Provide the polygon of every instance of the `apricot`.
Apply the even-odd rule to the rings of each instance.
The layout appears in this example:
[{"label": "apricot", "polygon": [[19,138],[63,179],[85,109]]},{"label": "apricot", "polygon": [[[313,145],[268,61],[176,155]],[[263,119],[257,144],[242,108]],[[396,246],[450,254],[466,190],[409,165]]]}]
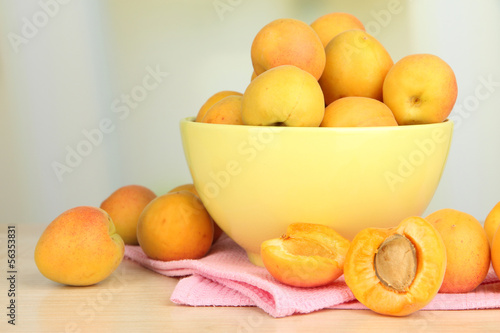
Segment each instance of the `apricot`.
[{"label": "apricot", "polygon": [[261,256],[265,267],[274,278],[284,284],[297,287],[316,287],[330,284],[342,275],[345,258],[350,242],[332,229],[324,225],[304,223],[294,223],[289,225],[285,234],[279,238],[264,241],[261,245]]},{"label": "apricot", "polygon": [[308,24],[296,19],[285,18],[275,20],[264,26],[256,35],[251,46],[251,58],[253,67],[257,76],[272,68],[284,65],[294,65],[310,73],[317,81],[323,72],[325,65],[325,51],[320,39],[316,33]]},{"label": "apricot", "polygon": [[250,81],[253,81],[257,76],[258,75],[254,72],[256,71],[253,71],[251,77]]},{"label": "apricot", "polygon": [[155,198],[146,206],[139,219],[137,227],[137,235],[139,244],[146,255],[153,259],[165,261],[188,259],[199,259],[206,255],[212,246],[214,229],[213,221],[200,200],[196,195],[188,191],[180,191],[165,194]]},{"label": "apricot", "polygon": [[381,126],[396,126],[398,125],[390,109],[383,103],[375,99],[364,97],[344,97],[333,102],[326,107],[324,117],[320,125],[322,127],[358,127]]},{"label": "apricot", "polygon": [[140,185],[126,185],[116,190],[107,198],[101,203],[100,208],[106,211],[111,217],[116,228],[116,232],[120,235],[125,243],[129,245],[138,245],[137,236],[136,232],[138,220],[141,213],[148,203],[156,197],[156,194],[148,188]]},{"label": "apricot", "polygon": [[34,255],[35,262],[39,270],[46,278],[62,284],[76,286],[86,286],[96,284],[107,278],[120,264],[124,255],[124,243],[121,237],[117,234],[113,222],[108,213],[98,207],[80,206],[68,210],[62,213],[47,226],[37,242]]},{"label": "apricot", "polygon": [[396,316],[405,316],[417,311],[427,305],[438,292],[444,277],[446,268],[446,249],[443,241],[439,233],[431,224],[421,217],[412,216],[405,219],[397,226],[393,228],[368,228],[361,231],[355,236],[347,253],[344,266],[344,277],[346,283],[358,301],[377,313]]},{"label": "apricot", "polygon": [[324,100],[322,91],[316,79],[309,73],[295,66],[289,65],[283,65],[266,71],[255,78],[247,87],[243,95],[242,104],[242,119],[244,124],[251,125],[273,125],[296,126],[316,127],[320,125],[324,115]]},{"label": "apricot", "polygon": [[188,183],[186,184],[179,185],[171,189],[168,193],[183,191],[188,191],[194,194],[199,197],[199,195],[193,183]]},{"label": "apricot", "polygon": [[356,17],[348,13],[338,12],[334,12],[332,13],[326,14],[318,18],[312,23],[311,22],[311,26],[319,36],[322,43],[325,48],[330,40],[340,33],[349,30],[354,29],[365,30],[363,23]]},{"label": "apricot", "polygon": [[383,83],[387,73],[393,65],[393,60],[382,44],[375,38],[366,32],[361,30],[354,29],[342,32],[332,39],[325,48],[326,56],[326,62],[324,71],[319,81],[325,97],[326,106],[340,98],[344,97],[355,96],[368,97],[382,101],[383,97]]},{"label": "apricot", "polygon": [[484,227],[490,246],[492,245],[493,238],[500,225],[500,202],[498,202],[489,213],[486,218],[484,222]]},{"label": "apricot", "polygon": [[[185,184],[177,186],[170,190],[168,193],[177,192],[185,190],[190,192],[194,194],[199,198],[199,195],[194,185],[194,184],[189,183],[191,184]],[[223,231],[215,221],[213,221],[214,225],[214,232],[213,243],[215,243],[220,237],[223,233]]]},{"label": "apricot", "polygon": [[493,237],[491,248],[491,260],[493,268],[498,278],[500,278],[500,232],[498,232],[499,228]]},{"label": "apricot", "polygon": [[397,121],[401,125],[423,124],[443,122],[451,112],[456,101],[458,92],[457,82],[453,69],[443,60],[437,56],[430,54],[413,54],[404,57],[395,63],[387,74],[383,84],[383,101],[393,112]]},{"label": "apricot", "polygon": [[242,93],[235,91],[227,90],[223,90],[225,91],[220,91],[216,93],[207,99],[201,107],[198,112],[195,121],[197,122],[201,122],[207,111],[216,103],[222,99],[228,96],[237,95],[241,96],[243,94]]},{"label": "apricot", "polygon": [[446,209],[435,211],[425,218],[428,221],[436,228],[441,235],[445,245],[447,254],[447,263],[446,272],[443,283],[440,289],[440,293],[465,293],[474,290],[478,285],[482,283],[488,272],[490,264],[490,250],[488,240],[485,232],[479,221],[469,214],[453,209]]},{"label": "apricot", "polygon": [[228,96],[222,99],[213,105],[207,112],[201,121],[201,122],[205,123],[226,124],[241,125],[243,124],[241,114],[242,96],[238,95],[231,95],[233,96]]}]

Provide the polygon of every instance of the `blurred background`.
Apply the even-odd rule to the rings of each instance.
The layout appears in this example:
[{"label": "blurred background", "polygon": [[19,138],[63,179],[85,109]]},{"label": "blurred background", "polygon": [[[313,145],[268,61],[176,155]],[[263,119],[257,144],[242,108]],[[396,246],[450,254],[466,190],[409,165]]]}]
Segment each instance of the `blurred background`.
[{"label": "blurred background", "polygon": [[0,188],[0,220],[5,223],[48,223],[65,210],[80,205],[99,205],[114,190],[129,183],[148,186],[159,195],[180,184],[192,182],[183,153],[178,123],[182,118],[195,115],[208,97],[220,90],[244,91],[251,78],[250,46],[255,35],[264,25],[277,18],[295,18],[311,23],[318,17],[331,12],[348,12],[358,17],[369,32],[385,46],[395,62],[407,54],[432,52],[448,62],[455,71],[459,87],[458,101],[451,117],[455,123],[454,137],[446,168],[439,187],[426,213],[443,208],[455,208],[474,215],[481,223],[500,197],[500,0],[486,0],[478,2],[463,0],[418,1],[380,0],[276,0],[150,0],[138,1],[116,0],[0,0],[0,137],[1,157]]}]

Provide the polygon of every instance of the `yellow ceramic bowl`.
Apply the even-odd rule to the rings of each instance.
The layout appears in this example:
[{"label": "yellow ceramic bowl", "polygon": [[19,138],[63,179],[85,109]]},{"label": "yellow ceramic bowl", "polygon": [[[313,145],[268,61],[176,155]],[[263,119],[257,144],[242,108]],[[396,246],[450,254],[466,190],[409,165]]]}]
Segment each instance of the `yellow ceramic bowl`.
[{"label": "yellow ceramic bowl", "polygon": [[451,142],[453,127],[451,120],[436,124],[399,126],[391,127],[335,128],[267,127],[197,123],[192,117],[181,120],[180,126],[184,151],[194,184],[208,211],[221,228],[237,243],[246,250],[250,260],[255,264],[262,265],[259,252],[262,241],[282,235],[291,222],[306,222],[328,225],[350,240],[361,230],[368,227],[391,227],[396,225],[405,217],[422,214],[430,202],[438,185],[445,165]]}]

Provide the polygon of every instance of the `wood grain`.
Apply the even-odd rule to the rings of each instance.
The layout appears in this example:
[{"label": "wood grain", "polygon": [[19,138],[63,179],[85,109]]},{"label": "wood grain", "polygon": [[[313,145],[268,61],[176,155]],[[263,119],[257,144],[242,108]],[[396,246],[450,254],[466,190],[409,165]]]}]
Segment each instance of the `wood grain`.
[{"label": "wood grain", "polygon": [[86,287],[66,287],[53,282],[40,275],[33,258],[35,245],[45,226],[41,224],[16,224],[16,316],[15,327],[7,323],[7,307],[11,298],[8,297],[7,234],[8,224],[0,224],[0,267],[3,273],[0,286],[2,315],[1,313],[0,332],[141,332],[148,331],[157,332],[270,332],[371,332],[403,331],[408,332],[428,332],[432,331],[447,332],[467,331],[478,332],[500,331],[500,310],[440,311],[420,311],[404,318],[396,318],[378,315],[368,310],[324,310],[309,314],[276,319],[271,317],[257,307],[192,307],[175,305],[169,299],[178,279],[166,277],[148,270],[128,260],[124,260],[117,270],[106,280],[94,286]]}]

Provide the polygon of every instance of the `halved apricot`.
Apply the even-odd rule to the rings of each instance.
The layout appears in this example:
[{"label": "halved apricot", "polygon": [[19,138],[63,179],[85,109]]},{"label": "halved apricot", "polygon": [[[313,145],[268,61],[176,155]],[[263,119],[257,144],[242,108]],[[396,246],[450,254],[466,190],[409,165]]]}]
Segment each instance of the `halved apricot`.
[{"label": "halved apricot", "polygon": [[430,302],[438,292],[443,280],[446,268],[446,249],[440,234],[431,224],[421,217],[407,217],[395,228],[368,228],[361,231],[355,236],[347,253],[344,268],[344,277],[346,283],[353,293],[357,300],[375,312],[387,315],[400,316],[408,315],[422,308]]},{"label": "halved apricot", "polygon": [[287,285],[299,287],[316,287],[326,285],[334,281],[343,274],[344,259],[351,243],[332,229],[324,225],[305,223],[293,223],[288,226],[286,234],[278,238],[265,241],[261,244],[261,256],[265,267],[275,279]]}]

